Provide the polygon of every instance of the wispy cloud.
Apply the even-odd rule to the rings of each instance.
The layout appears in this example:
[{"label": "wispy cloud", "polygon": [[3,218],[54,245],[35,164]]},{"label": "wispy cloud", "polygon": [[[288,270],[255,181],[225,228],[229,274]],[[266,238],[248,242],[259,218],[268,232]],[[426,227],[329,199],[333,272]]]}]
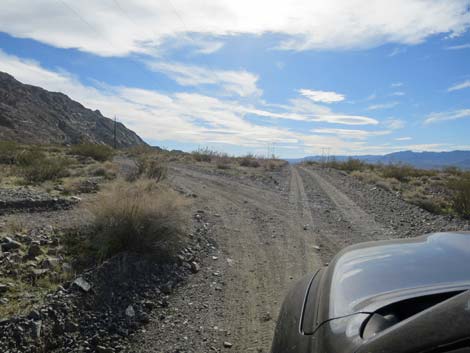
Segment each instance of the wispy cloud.
[{"label": "wispy cloud", "polygon": [[405,92],[401,91],[397,91],[392,93],[391,92],[391,96],[404,96],[405,94]]},{"label": "wispy cloud", "polygon": [[310,99],[314,101],[314,102],[331,103],[339,102],[344,100],[345,96],[342,94],[331,91],[326,91],[306,89],[301,89],[297,91],[301,94],[301,95]]},{"label": "wispy cloud", "polygon": [[470,47],[470,43],[465,44],[446,47],[447,50],[456,50],[469,49]]},{"label": "wispy cloud", "polygon": [[[343,0],[317,1],[306,0],[278,1],[264,0],[252,1],[214,0],[174,1],[155,1],[145,0],[130,2],[116,0],[112,2],[94,1],[47,0],[39,1],[17,0],[0,2],[0,31],[22,38],[31,38],[60,48],[74,48],[104,56],[124,56],[133,53],[152,53],[164,43],[189,33],[210,38],[220,38],[242,34],[259,35],[270,33],[280,34],[283,39],[277,47],[287,50],[338,49],[361,48],[379,46],[386,43],[394,43],[400,45],[413,45],[421,43],[431,36],[438,34],[447,34],[450,38],[463,34],[470,24],[467,0],[428,1],[416,0],[376,0],[373,4],[368,0],[347,1]],[[210,52],[217,48],[209,49],[204,43],[201,52]]]},{"label": "wispy cloud", "polygon": [[445,121],[449,121],[461,119],[468,118],[470,117],[470,109],[460,109],[462,110],[458,110],[450,112],[445,112],[433,113],[429,114],[425,120],[424,121],[425,124],[429,124],[434,123]]},{"label": "wispy cloud", "polygon": [[364,140],[372,136],[381,136],[386,135],[391,133],[392,131],[388,130],[378,131],[360,130],[354,129],[346,129],[324,128],[318,128],[310,130],[314,133],[327,134],[336,135],[341,137],[353,139]]},{"label": "wispy cloud", "polygon": [[448,90],[449,92],[463,89],[468,88],[470,88],[470,80],[467,80],[463,82],[452,86],[448,88]]},{"label": "wispy cloud", "polygon": [[389,109],[393,108],[399,104],[399,102],[390,102],[386,103],[378,104],[371,105],[367,107],[367,110],[376,110]]},{"label": "wispy cloud", "polygon": [[390,118],[386,120],[382,123],[389,129],[396,130],[401,129],[405,127],[405,121],[400,119],[392,118]]},{"label": "wispy cloud", "polygon": [[154,62],[148,61],[147,65],[151,70],[164,73],[181,85],[186,86],[215,85],[220,85],[226,92],[236,94],[245,97],[251,95],[261,95],[262,91],[257,86],[258,76],[252,73],[243,70],[239,71],[223,70],[216,70],[199,66],[182,64],[183,63]]},{"label": "wispy cloud", "polygon": [[388,55],[389,57],[393,57],[406,52],[406,48],[404,47],[397,47],[393,49]]},{"label": "wispy cloud", "polygon": [[[21,81],[29,84],[38,85],[50,90],[63,92],[92,109],[98,109],[106,116],[117,115],[120,120],[148,141],[160,144],[169,141],[191,144],[217,144],[234,146],[251,151],[264,148],[267,142],[276,142],[279,148],[291,148],[295,146],[297,150],[310,151],[318,148],[332,146],[344,153],[353,151],[360,146],[358,141],[352,141],[336,136],[298,132],[275,124],[277,119],[302,120],[313,124],[318,122],[348,125],[378,125],[377,120],[367,117],[336,114],[326,107],[321,107],[306,99],[303,105],[300,98],[292,101],[287,106],[277,106],[278,112],[271,111],[238,101],[233,98],[215,97],[189,92],[164,93],[153,90],[122,86],[114,86],[98,83],[96,87],[83,84],[75,77],[64,71],[57,71],[46,69],[37,62],[6,54],[0,50],[0,71],[7,71]],[[270,119],[270,124],[257,124],[247,116],[255,116]]]},{"label": "wispy cloud", "polygon": [[394,82],[396,83],[392,83],[390,86],[393,88],[402,87],[404,84],[401,82]]},{"label": "wispy cloud", "polygon": [[408,141],[413,139],[410,137],[399,137],[394,139],[397,141]]}]

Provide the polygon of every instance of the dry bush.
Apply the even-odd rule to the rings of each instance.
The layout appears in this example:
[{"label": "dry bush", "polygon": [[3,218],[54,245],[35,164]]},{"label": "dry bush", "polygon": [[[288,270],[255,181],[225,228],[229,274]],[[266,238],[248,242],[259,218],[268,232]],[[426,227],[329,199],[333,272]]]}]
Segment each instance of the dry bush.
[{"label": "dry bush", "polygon": [[110,161],[105,161],[107,162],[92,165],[87,168],[87,175],[92,176],[98,177],[102,177],[109,180],[112,180],[116,178],[118,171],[118,166]]},{"label": "dry bush", "polygon": [[30,164],[25,166],[20,166],[20,174],[23,178],[26,183],[31,184],[38,184],[48,180],[54,181],[60,178],[67,176],[68,172],[67,168],[70,162],[70,161],[64,158],[45,158],[36,160]]},{"label": "dry bush", "polygon": [[216,165],[218,169],[223,169],[223,170],[232,168],[231,167],[231,158],[226,155],[221,155],[216,158]]},{"label": "dry bush", "polygon": [[277,170],[281,168],[287,164],[287,161],[282,160],[278,159],[267,159],[263,161],[263,168],[268,171],[273,171]]},{"label": "dry bush", "polygon": [[464,173],[459,167],[455,166],[448,166],[443,168],[443,172],[450,175],[456,176],[460,176]]},{"label": "dry bush", "polygon": [[376,183],[380,180],[381,180],[380,176],[375,173],[375,172],[368,170],[364,171],[355,171],[351,172],[351,176],[355,177],[364,182],[369,183]]},{"label": "dry bush", "polygon": [[82,144],[73,145],[70,150],[70,153],[74,155],[93,158],[94,160],[103,162],[112,158],[114,154],[114,150],[110,147],[106,145],[93,144],[89,143],[84,143]]},{"label": "dry bush", "polygon": [[211,162],[214,158],[219,156],[219,153],[210,149],[206,147],[207,148],[200,148],[197,150],[192,152],[192,155],[193,159],[199,162]]},{"label": "dry bush", "polygon": [[151,179],[158,183],[166,179],[168,172],[168,167],[166,162],[162,159],[158,158],[154,158],[147,156],[142,156],[135,161],[136,167],[133,172],[128,174],[126,178],[129,182],[135,181],[140,178],[146,178]]},{"label": "dry bush", "polygon": [[6,141],[0,141],[0,164],[14,164],[15,160],[17,154],[19,149],[19,145],[14,142]]},{"label": "dry bush", "polygon": [[22,150],[18,152],[15,158],[15,164],[21,167],[25,167],[30,166],[37,163],[37,162],[45,159],[46,158],[46,154],[40,150],[38,149],[28,149],[26,150]]},{"label": "dry bush", "polygon": [[182,210],[184,205],[183,199],[175,192],[161,185],[156,185],[152,180],[140,180],[134,183],[119,181],[109,185],[107,189],[98,194],[96,200],[86,207],[93,217],[91,223],[88,249],[98,258],[102,260],[121,252],[130,252],[144,254],[156,254],[160,260],[168,257],[176,247],[183,229],[184,219]]},{"label": "dry bush", "polygon": [[239,165],[245,167],[257,168],[260,167],[261,164],[259,158],[250,153],[247,154],[247,155],[240,158],[239,161]]},{"label": "dry bush", "polygon": [[466,175],[458,179],[449,181],[449,188],[453,191],[452,200],[453,208],[455,212],[464,218],[470,219],[470,176]]},{"label": "dry bush", "polygon": [[334,159],[325,163],[324,162],[324,166],[335,169],[346,171],[346,172],[361,171],[367,168],[368,166],[366,163],[358,159],[353,158],[349,158],[345,161],[338,161],[334,160]]},{"label": "dry bush", "polygon": [[381,169],[382,175],[387,178],[394,178],[402,182],[408,182],[411,178],[415,177],[422,177],[426,176],[429,177],[435,176],[438,172],[431,170],[417,169],[412,166],[404,164],[389,164],[391,165],[382,166]]}]

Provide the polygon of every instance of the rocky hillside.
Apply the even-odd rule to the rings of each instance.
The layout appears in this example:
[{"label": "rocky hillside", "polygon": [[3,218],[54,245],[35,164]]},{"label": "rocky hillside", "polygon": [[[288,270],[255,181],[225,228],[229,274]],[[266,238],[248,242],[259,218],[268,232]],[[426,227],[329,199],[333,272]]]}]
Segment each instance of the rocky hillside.
[{"label": "rocky hillside", "polygon": [[[113,145],[114,135],[114,120],[105,117],[97,110],[90,110],[62,93],[50,92],[39,87],[23,84],[7,73],[0,72],[0,140],[10,140],[25,143],[61,143],[72,144],[84,141],[89,142]],[[137,134],[126,128],[122,123],[117,123],[116,129],[117,147],[127,147],[146,144]]]}]

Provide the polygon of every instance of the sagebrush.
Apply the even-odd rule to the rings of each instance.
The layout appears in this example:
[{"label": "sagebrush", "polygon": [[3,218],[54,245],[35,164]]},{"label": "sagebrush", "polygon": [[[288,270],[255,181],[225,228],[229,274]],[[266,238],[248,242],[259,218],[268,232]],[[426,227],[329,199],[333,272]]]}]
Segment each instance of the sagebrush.
[{"label": "sagebrush", "polygon": [[98,258],[105,259],[124,251],[142,254],[154,254],[158,260],[163,260],[171,256],[178,243],[183,230],[184,220],[183,210],[185,203],[178,194],[166,186],[158,185],[150,180],[139,180],[133,183],[120,181],[114,183],[98,194],[95,201],[87,205],[87,209],[92,216],[90,238],[90,248]]}]

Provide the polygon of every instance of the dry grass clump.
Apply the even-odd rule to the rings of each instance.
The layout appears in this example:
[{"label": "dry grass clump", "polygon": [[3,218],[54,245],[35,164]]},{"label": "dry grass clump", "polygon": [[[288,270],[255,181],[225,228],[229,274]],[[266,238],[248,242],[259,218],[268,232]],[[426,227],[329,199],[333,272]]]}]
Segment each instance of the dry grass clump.
[{"label": "dry grass clump", "polygon": [[411,178],[424,177],[424,176],[429,177],[436,175],[436,171],[431,170],[417,169],[412,166],[404,164],[391,164],[385,165],[380,167],[381,175],[387,178],[394,178],[402,182],[408,182]]},{"label": "dry grass clump", "polygon": [[93,158],[94,160],[103,162],[112,158],[114,154],[114,150],[110,147],[106,145],[93,144],[89,143],[83,143],[81,144],[73,145],[70,150],[70,153],[74,155]]},{"label": "dry grass clump", "polygon": [[334,160],[325,163],[326,168],[327,167],[336,169],[346,171],[346,172],[361,171],[367,168],[368,166],[366,163],[358,159],[353,158],[349,158],[345,161],[342,161],[342,162]]},{"label": "dry grass clump", "polygon": [[40,150],[34,149],[30,149],[28,150],[23,150],[17,154],[15,162],[19,169],[19,173],[23,178],[25,183],[32,184],[38,184],[47,181],[54,181],[66,176],[69,174],[67,169],[71,162],[70,160],[59,156],[48,156]]},{"label": "dry grass clump", "polygon": [[261,166],[260,159],[261,158],[258,158],[254,155],[250,153],[246,155],[240,158],[239,158],[238,162],[240,166],[246,167],[257,168]]},{"label": "dry grass clump", "polygon": [[127,175],[126,179],[131,182],[136,180],[140,178],[144,178],[151,179],[157,183],[165,180],[168,174],[168,166],[166,161],[157,155],[155,156],[143,155],[135,161],[136,167],[132,172]]},{"label": "dry grass clump", "polygon": [[449,186],[452,191],[452,201],[454,211],[464,218],[470,219],[470,176],[467,172],[467,174],[457,179],[449,181]]},{"label": "dry grass clump", "polygon": [[224,154],[219,156],[216,159],[216,167],[223,170],[230,169],[231,167],[232,158],[228,157],[228,155]]},{"label": "dry grass clump", "polygon": [[122,181],[115,182],[98,194],[96,200],[86,206],[92,216],[87,247],[88,252],[97,258],[103,260],[121,252],[129,252],[143,254],[151,254],[157,256],[155,260],[166,260],[176,248],[183,230],[184,220],[183,207],[185,203],[179,195],[167,187],[155,184],[153,180],[140,180],[133,183]]},{"label": "dry grass clump", "polygon": [[198,150],[194,151],[191,153],[194,160],[200,162],[210,162],[214,159],[220,155],[221,154],[217,152],[210,149],[206,147],[207,148],[198,148]]},{"label": "dry grass clump", "polygon": [[375,172],[370,170],[360,171],[357,170],[350,173],[351,176],[355,177],[364,182],[369,183],[376,183],[381,180],[380,176],[375,173]]},{"label": "dry grass clump", "polygon": [[0,141],[0,164],[14,164],[16,156],[20,147],[17,143],[9,141]]},{"label": "dry grass clump", "polygon": [[102,177],[108,180],[112,180],[116,178],[118,172],[118,168],[117,165],[110,161],[105,161],[107,162],[92,165],[87,168],[87,174],[90,176],[98,177]]}]

